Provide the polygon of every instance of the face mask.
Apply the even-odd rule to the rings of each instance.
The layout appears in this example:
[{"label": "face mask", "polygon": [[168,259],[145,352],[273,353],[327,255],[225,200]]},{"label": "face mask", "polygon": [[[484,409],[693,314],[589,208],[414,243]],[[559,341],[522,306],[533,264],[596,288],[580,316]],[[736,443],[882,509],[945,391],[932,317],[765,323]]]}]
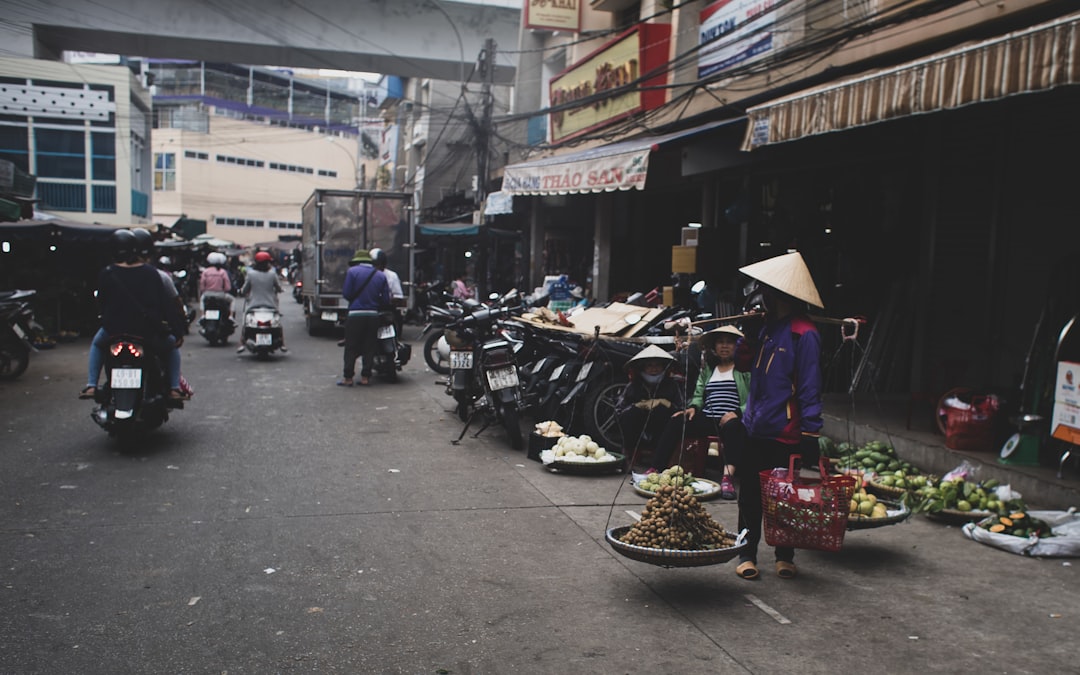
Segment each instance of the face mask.
[{"label": "face mask", "polygon": [[655,374],[649,374],[643,371],[641,374],[644,382],[650,385],[654,386],[659,384],[663,380],[664,376],[663,372]]}]

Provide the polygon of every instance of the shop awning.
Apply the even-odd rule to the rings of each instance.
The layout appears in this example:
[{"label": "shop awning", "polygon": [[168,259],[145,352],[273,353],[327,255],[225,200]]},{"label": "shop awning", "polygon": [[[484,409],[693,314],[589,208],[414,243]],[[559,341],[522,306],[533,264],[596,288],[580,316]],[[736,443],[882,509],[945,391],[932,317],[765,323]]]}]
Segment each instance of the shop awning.
[{"label": "shop awning", "polygon": [[764,146],[867,125],[912,115],[930,113],[1068,85],[1080,84],[1080,13],[970,45],[938,53],[922,59],[790,95],[747,110],[749,121],[742,149],[749,150]]},{"label": "shop awning", "polygon": [[668,143],[740,121],[746,118],[723,120],[663,135],[643,137],[579,151],[505,166],[502,191],[514,195],[547,195],[603,192],[645,188],[650,153]]}]

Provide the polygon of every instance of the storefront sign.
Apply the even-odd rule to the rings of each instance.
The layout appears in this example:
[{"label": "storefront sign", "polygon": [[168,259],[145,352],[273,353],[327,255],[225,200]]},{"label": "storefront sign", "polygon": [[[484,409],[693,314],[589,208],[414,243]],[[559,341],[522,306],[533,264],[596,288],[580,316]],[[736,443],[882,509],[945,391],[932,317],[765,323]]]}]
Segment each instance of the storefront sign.
[{"label": "storefront sign", "polygon": [[1053,437],[1072,444],[1080,444],[1080,363],[1064,361],[1059,361],[1058,366],[1051,426],[1051,433]]},{"label": "storefront sign", "polygon": [[699,50],[698,78],[705,78],[771,52],[773,48],[773,27],[776,21],[775,0],[719,0],[701,11],[699,21]]},{"label": "storefront sign", "polygon": [[[550,106],[555,109],[550,115],[552,142],[558,142],[612,123],[629,115],[658,107],[666,101],[666,90],[649,88],[667,84],[667,71],[662,67],[667,61],[670,26],[666,24],[641,24],[614,40],[554,78],[550,82]],[[564,107],[578,100],[586,101],[580,107]],[[602,96],[610,90],[611,96]]]},{"label": "storefront sign", "polygon": [[572,32],[577,33],[580,29],[580,18],[581,14],[580,5],[581,0],[527,0],[525,6],[526,17],[525,24],[527,29]]},{"label": "storefront sign", "polygon": [[575,161],[525,164],[506,167],[503,180],[503,192],[515,194],[558,194],[600,192],[633,189],[644,189],[648,166],[649,146],[620,154],[582,158]]}]

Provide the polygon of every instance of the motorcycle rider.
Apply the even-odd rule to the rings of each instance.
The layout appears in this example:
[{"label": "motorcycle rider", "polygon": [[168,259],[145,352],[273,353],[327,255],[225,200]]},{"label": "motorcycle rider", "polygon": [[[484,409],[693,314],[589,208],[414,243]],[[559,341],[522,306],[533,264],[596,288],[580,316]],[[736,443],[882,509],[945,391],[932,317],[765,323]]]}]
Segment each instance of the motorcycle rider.
[{"label": "motorcycle rider", "polygon": [[231,295],[232,287],[228,272],[225,270],[226,256],[220,252],[212,252],[207,257],[208,267],[201,273],[199,285],[201,308],[205,311],[205,301],[208,296],[223,299],[228,303],[230,319],[232,315],[233,304]]},{"label": "motorcycle rider", "polygon": [[[279,281],[279,276],[271,266],[272,258],[270,252],[260,251],[255,254],[253,268],[248,270],[240,294],[247,299],[245,309],[260,307],[271,308],[279,312],[278,296],[283,290]],[[279,350],[285,354],[288,350],[284,343],[284,337],[282,333],[282,344]],[[236,353],[244,352],[245,347],[242,343]]]},{"label": "motorcycle rider", "polygon": [[343,379],[336,382],[340,386],[352,387],[357,357],[362,357],[360,385],[368,385],[373,368],[379,322],[379,310],[390,305],[390,292],[386,276],[372,265],[372,258],[368,250],[358,249],[350,262],[350,267],[346,275],[342,292],[343,297],[349,301],[349,310],[345,326],[345,341]]},{"label": "motorcycle rider", "polygon": [[385,251],[380,248],[372,248],[369,253],[372,259],[372,265],[386,276],[392,304],[394,308],[394,324],[397,335],[401,336],[403,322],[399,313],[396,308],[406,305],[405,298],[399,275],[387,267],[388,257]]},{"label": "motorcycle rider", "polygon": [[111,240],[114,262],[99,273],[97,298],[102,322],[101,329],[96,333],[89,349],[87,386],[80,392],[80,399],[94,398],[110,335],[131,334],[144,337],[147,345],[165,360],[170,399],[181,401],[191,398],[181,390],[180,377],[181,359],[179,348],[183,343],[187,329],[185,316],[167,290],[167,286],[154,267],[143,262],[140,256],[140,237],[130,230],[122,229],[114,231]]}]

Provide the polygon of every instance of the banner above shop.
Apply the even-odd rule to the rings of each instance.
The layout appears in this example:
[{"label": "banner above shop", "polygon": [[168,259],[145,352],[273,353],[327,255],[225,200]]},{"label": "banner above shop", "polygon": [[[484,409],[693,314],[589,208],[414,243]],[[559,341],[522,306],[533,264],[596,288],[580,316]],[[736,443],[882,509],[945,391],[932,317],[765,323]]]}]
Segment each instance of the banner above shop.
[{"label": "banner above shop", "polygon": [[501,191],[496,191],[487,195],[484,205],[483,215],[487,216],[500,215],[507,215],[513,213],[513,196],[507,192]]},{"label": "banner above shop", "polygon": [[527,29],[534,30],[569,32],[577,33],[580,29],[581,8],[580,4],[581,0],[527,0],[525,4],[525,25]]},{"label": "banner above shop", "polygon": [[[664,104],[666,97],[667,69],[663,67],[667,61],[671,27],[667,24],[640,24],[610,42],[550,80],[549,89],[551,107],[550,120],[551,142],[556,143],[611,124],[632,114],[656,108]],[[573,102],[583,100],[582,106],[573,107]],[[606,91],[612,92],[611,96],[603,96]]]},{"label": "banner above shop", "polygon": [[735,120],[724,120],[666,134],[639,138],[580,151],[506,166],[504,170],[502,192],[513,195],[545,195],[605,192],[634,189],[645,190],[650,153],[667,143],[746,120],[740,117]]}]

